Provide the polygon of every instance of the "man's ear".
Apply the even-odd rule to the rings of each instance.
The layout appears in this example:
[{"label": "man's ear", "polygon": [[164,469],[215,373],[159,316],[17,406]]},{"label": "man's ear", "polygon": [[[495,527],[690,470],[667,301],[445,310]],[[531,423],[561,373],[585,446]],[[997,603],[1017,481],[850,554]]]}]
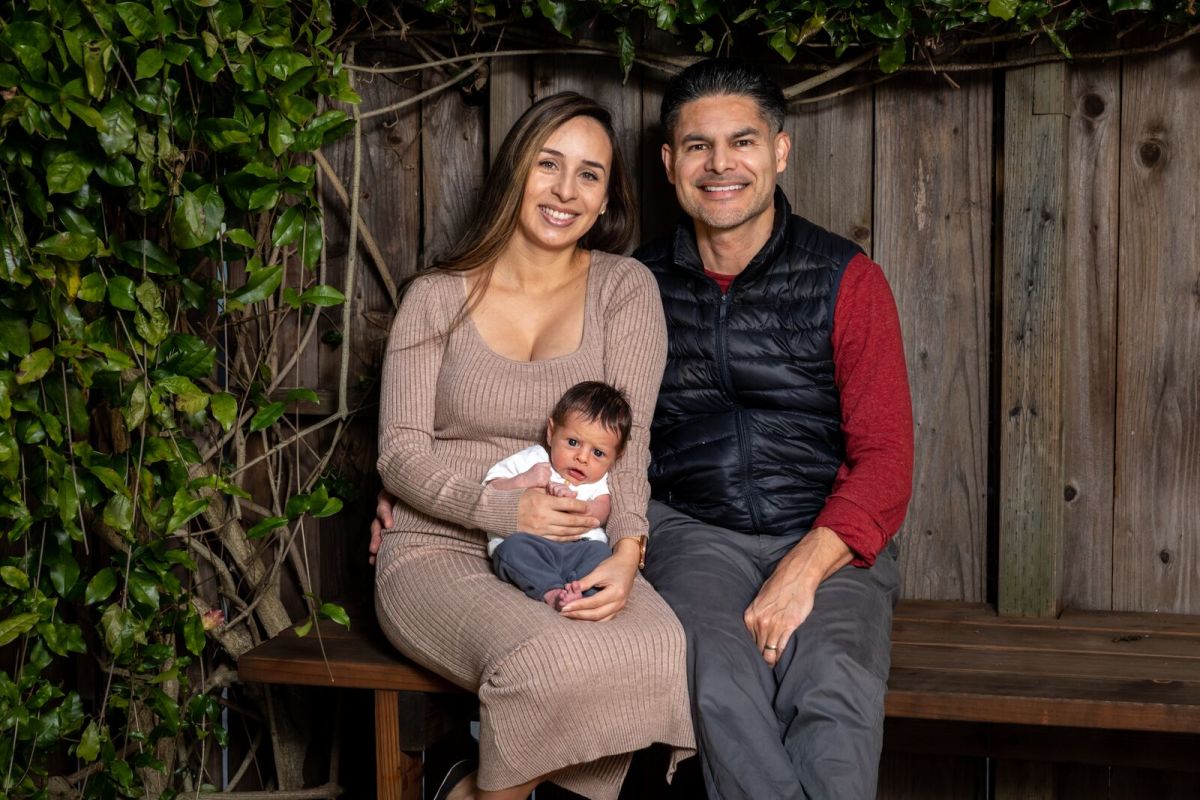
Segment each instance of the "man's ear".
[{"label": "man's ear", "polygon": [[781,173],[785,171],[791,148],[791,141],[789,136],[786,132],[780,131],[776,136],[774,142],[776,161],[776,169],[777,173]]},{"label": "man's ear", "polygon": [[675,183],[675,179],[673,159],[673,150],[669,144],[664,143],[661,148],[661,156],[668,180],[673,186]]}]

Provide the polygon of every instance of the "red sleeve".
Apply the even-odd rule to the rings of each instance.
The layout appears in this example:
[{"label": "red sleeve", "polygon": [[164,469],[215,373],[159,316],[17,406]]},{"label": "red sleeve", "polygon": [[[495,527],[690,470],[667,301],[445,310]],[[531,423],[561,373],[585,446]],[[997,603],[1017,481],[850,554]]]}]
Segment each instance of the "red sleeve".
[{"label": "red sleeve", "polygon": [[913,463],[913,420],[900,323],[892,293],[880,266],[860,253],[846,266],[834,310],[833,341],[835,380],[839,390],[846,457],[835,478],[830,495],[813,525],[830,527],[854,551],[854,566],[870,566],[904,519],[911,494]]}]

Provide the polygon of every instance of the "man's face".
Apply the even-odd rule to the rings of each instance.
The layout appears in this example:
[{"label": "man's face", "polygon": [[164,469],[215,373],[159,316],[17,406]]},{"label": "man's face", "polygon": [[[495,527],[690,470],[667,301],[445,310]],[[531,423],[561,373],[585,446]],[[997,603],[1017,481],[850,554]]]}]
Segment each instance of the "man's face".
[{"label": "man's face", "polygon": [[775,133],[753,99],[739,95],[715,95],[692,101],[681,107],[672,142],[663,146],[662,156],[668,179],[675,186],[679,204],[698,224],[714,230],[732,230],[772,210],[776,176],[785,169],[791,141],[785,133]]}]

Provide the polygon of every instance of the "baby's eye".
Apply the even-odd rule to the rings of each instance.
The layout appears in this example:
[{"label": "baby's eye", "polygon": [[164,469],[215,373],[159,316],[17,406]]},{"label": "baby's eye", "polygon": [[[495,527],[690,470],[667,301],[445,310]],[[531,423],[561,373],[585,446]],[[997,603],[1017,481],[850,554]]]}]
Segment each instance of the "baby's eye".
[{"label": "baby's eye", "polygon": [[594,449],[593,452],[594,457],[601,459],[605,458],[606,455],[605,452],[599,449]]},{"label": "baby's eye", "polygon": [[578,446],[579,443],[577,439],[568,437],[567,442],[569,446],[574,447]]}]

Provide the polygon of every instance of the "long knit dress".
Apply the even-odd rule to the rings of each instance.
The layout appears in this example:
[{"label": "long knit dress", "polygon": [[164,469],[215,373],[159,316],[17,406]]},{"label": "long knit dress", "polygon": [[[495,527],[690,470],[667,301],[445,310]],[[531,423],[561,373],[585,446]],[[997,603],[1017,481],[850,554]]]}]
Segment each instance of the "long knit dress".
[{"label": "long knit dress", "polygon": [[569,620],[495,576],[486,553],[486,531],[506,535],[515,531],[520,490],[498,490],[480,483],[494,462],[541,439],[549,411],[567,388],[583,380],[604,380],[626,391],[634,413],[628,447],[609,473],[612,507],[606,530],[611,542],[646,533],[648,429],[665,361],[666,333],[657,287],[648,269],[633,259],[593,251],[588,276],[582,344],[572,354],[526,363],[492,352],[469,318],[459,318],[468,289],[464,277],[440,274],[420,278],[407,292],[390,334],[382,377],[378,468],[386,488],[398,497],[393,528],[386,532],[377,558],[376,605],[380,623],[389,640],[406,656],[479,695],[481,719],[479,787],[498,790],[553,773],[552,781],[593,800],[616,799],[633,751],[658,741],[674,746],[674,762],[695,750],[687,694],[684,633],[668,606],[639,574],[624,608],[610,622]]}]

